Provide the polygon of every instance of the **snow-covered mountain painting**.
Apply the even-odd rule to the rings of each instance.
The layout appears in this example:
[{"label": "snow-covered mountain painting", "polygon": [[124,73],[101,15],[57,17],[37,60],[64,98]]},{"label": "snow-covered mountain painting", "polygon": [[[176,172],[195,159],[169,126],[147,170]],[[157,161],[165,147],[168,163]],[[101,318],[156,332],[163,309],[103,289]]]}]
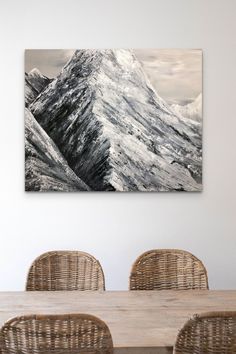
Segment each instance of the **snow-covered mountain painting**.
[{"label": "snow-covered mountain painting", "polygon": [[137,191],[150,192],[173,191],[186,191],[193,192],[202,190],[202,51],[195,49],[138,49],[134,50],[124,49],[81,49],[77,50],[26,50],[25,55],[25,191]]}]

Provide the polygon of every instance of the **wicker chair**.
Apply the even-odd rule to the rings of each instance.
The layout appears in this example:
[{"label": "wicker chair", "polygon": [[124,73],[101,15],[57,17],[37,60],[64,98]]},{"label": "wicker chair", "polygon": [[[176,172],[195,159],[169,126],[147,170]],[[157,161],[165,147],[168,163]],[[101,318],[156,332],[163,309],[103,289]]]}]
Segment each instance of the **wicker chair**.
[{"label": "wicker chair", "polygon": [[99,262],[91,255],[83,252],[75,251],[52,251],[40,255],[33,263],[30,268],[27,279],[26,290],[29,291],[46,291],[69,290],[105,290],[105,283],[103,270]]},{"label": "wicker chair", "polygon": [[64,315],[33,315],[17,317],[10,320],[4,324],[0,331],[0,354],[79,354],[113,354],[113,344],[111,335],[109,329],[105,323],[99,319],[93,316],[85,314],[68,314]]},{"label": "wicker chair", "polygon": [[130,276],[130,290],[168,290],[175,289],[173,290],[202,289],[208,289],[208,281],[206,269],[200,260],[187,251],[172,249],[160,249],[158,250],[150,250],[141,255],[135,262],[132,268]]},{"label": "wicker chair", "polygon": [[195,315],[192,319],[188,320],[178,334],[174,349],[174,354],[231,354],[236,353],[236,311],[234,312],[213,312],[197,315]]}]

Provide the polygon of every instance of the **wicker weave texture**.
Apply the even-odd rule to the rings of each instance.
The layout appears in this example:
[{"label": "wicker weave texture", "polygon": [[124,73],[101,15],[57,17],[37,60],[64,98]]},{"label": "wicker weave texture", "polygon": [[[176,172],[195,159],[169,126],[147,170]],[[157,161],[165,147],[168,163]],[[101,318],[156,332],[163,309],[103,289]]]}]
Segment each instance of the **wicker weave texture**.
[{"label": "wicker weave texture", "polygon": [[53,251],[42,254],[34,261],[30,268],[27,279],[26,290],[32,291],[80,290],[105,290],[105,283],[103,270],[99,262],[91,255],[83,252],[75,251]]},{"label": "wicker weave texture", "polygon": [[84,314],[71,314],[69,315],[34,315],[17,317],[8,321],[0,330],[0,353],[3,354],[83,354],[113,354],[113,344],[111,335],[109,329],[105,323],[99,319],[93,316]]},{"label": "wicker weave texture", "polygon": [[130,290],[166,290],[177,289],[181,290],[194,289],[208,289],[208,281],[206,269],[200,260],[190,253],[186,251],[173,249],[159,249],[155,250],[151,250],[141,255],[135,262],[132,268],[130,276]]},{"label": "wicker weave texture", "polygon": [[236,312],[212,312],[210,313],[196,315],[185,324],[178,334],[174,350],[174,354],[231,354],[236,353]]}]

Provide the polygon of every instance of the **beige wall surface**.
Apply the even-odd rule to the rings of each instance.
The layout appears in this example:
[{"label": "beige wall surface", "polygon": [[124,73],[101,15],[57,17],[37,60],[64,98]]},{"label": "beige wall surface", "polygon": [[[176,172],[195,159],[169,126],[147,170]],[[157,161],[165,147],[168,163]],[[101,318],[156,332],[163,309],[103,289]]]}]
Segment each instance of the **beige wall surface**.
[{"label": "beige wall surface", "polygon": [[[236,289],[236,214],[236,137],[235,91],[236,75],[236,37],[236,0],[121,0],[117,1],[105,0],[39,0],[9,0],[0,2],[0,87],[1,117],[0,161],[1,165],[0,182],[0,290],[23,290],[27,269],[34,257],[45,251],[55,249],[79,249],[93,254],[100,260],[105,272],[107,289],[127,289],[129,272],[133,261],[143,251],[154,248],[182,248],[190,251],[203,260],[208,270],[210,287],[214,289]],[[23,115],[24,101],[24,48],[106,48],[111,47],[138,48],[203,48],[203,149],[204,192],[198,194],[188,193],[112,193],[44,194],[24,193],[24,119]]]}]

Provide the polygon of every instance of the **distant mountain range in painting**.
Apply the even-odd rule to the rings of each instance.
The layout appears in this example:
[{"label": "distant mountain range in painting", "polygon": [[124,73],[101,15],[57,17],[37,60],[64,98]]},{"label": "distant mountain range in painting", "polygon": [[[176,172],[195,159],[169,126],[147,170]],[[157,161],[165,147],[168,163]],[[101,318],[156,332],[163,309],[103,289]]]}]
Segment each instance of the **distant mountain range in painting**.
[{"label": "distant mountain range in painting", "polygon": [[149,79],[141,62],[132,50],[123,49],[76,50],[55,78],[49,78],[35,68],[25,74],[25,191],[62,191],[66,192],[79,191],[202,191],[202,124],[201,109],[202,99],[201,92],[192,102],[185,105],[169,104],[160,96]]}]

